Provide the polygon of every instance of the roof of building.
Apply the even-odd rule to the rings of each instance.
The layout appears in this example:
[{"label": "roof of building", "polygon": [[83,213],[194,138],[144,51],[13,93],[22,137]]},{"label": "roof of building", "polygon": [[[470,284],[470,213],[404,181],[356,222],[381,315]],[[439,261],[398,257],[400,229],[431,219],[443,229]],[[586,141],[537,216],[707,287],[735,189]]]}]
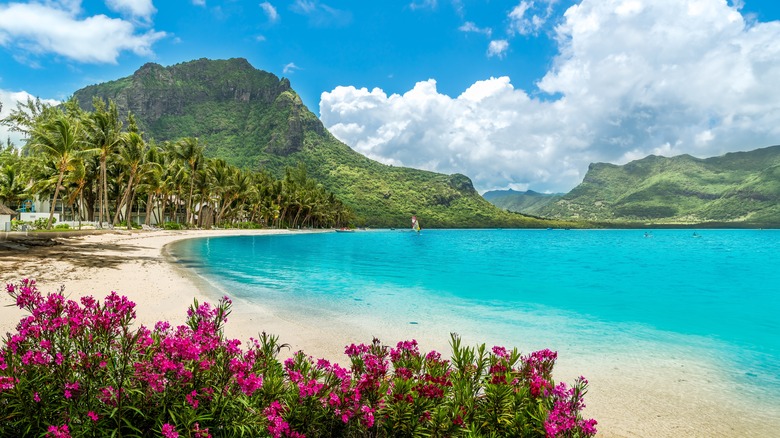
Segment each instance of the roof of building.
[{"label": "roof of building", "polygon": [[14,215],[17,213],[2,203],[0,203],[0,214],[5,215]]}]

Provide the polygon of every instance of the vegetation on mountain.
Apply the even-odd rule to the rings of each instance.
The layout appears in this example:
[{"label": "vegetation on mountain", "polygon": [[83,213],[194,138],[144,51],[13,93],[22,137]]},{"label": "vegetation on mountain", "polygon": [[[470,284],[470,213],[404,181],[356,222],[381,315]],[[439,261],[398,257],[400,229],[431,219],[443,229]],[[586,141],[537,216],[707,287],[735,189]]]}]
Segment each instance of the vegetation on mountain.
[{"label": "vegetation on mountain", "polygon": [[84,88],[73,94],[83,109],[91,109],[94,98],[114,101],[121,115],[134,114],[139,126],[148,137],[160,141],[176,141],[181,138],[196,138],[205,147],[204,155],[244,169],[264,172],[276,178],[283,178],[287,169],[303,167],[311,178],[331,192],[354,212],[356,224],[381,227],[407,227],[412,214],[416,214],[425,227],[536,227],[571,226],[575,224],[556,221],[545,221],[503,211],[486,202],[474,189],[469,179],[462,175],[445,175],[419,170],[384,165],[364,157],[333,137],[314,114],[306,108],[287,80],[256,69],[243,59],[217,60],[201,59],[168,67],[148,63],[129,77]]},{"label": "vegetation on mountain", "polygon": [[717,157],[700,159],[687,155],[672,157],[649,156],[622,166],[600,163],[591,165],[582,183],[560,199],[541,208],[537,214],[549,217],[586,220],[609,223],[648,224],[707,224],[729,226],[780,226],[780,145],[747,152],[730,153]]},{"label": "vegetation on mountain", "polygon": [[511,211],[531,215],[538,215],[540,210],[547,205],[561,198],[564,194],[545,194],[536,192],[531,190],[520,192],[510,189],[508,190],[497,190],[485,192],[483,196],[487,201],[500,208]]}]

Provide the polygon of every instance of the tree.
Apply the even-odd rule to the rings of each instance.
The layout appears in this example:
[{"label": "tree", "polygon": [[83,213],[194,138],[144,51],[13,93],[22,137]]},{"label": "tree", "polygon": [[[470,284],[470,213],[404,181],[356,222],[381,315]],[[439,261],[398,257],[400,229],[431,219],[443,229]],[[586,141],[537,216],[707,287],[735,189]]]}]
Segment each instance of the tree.
[{"label": "tree", "polygon": [[131,211],[136,187],[139,183],[140,177],[143,173],[143,162],[146,152],[146,144],[141,136],[138,132],[129,132],[122,134],[119,151],[119,163],[123,168],[126,175],[126,180],[125,189],[120,202],[118,203],[112,223],[117,222],[122,206],[126,206],[125,217],[127,224],[127,228],[131,230]]},{"label": "tree", "polygon": [[103,218],[108,222],[110,216],[109,212],[108,191],[107,164],[109,157],[116,153],[117,148],[121,141],[122,123],[119,118],[118,111],[115,102],[110,101],[107,107],[104,101],[96,97],[93,101],[94,111],[88,116],[88,141],[93,148],[97,149],[100,162],[100,178],[98,191],[99,207],[98,223],[102,228]]},{"label": "tree", "polygon": [[54,193],[46,229],[51,229],[52,222],[56,204],[65,174],[69,170],[73,169],[82,156],[80,148],[84,143],[82,136],[81,125],[77,119],[72,119],[66,115],[61,113],[53,119],[35,127],[32,132],[31,147],[43,153],[52,163],[57,173],[57,178],[54,188]]},{"label": "tree", "polygon": [[0,154],[0,202],[10,207],[15,208],[23,201],[27,198],[27,185],[26,181],[22,175],[22,159],[13,147],[9,147]]},{"label": "tree", "polygon": [[187,165],[189,172],[189,183],[190,185],[189,194],[186,206],[186,217],[185,222],[190,225],[194,225],[194,215],[192,212],[192,204],[195,179],[195,173],[198,169],[203,159],[204,146],[200,144],[197,138],[188,137],[180,140],[176,143],[176,147],[173,149],[175,156]]}]

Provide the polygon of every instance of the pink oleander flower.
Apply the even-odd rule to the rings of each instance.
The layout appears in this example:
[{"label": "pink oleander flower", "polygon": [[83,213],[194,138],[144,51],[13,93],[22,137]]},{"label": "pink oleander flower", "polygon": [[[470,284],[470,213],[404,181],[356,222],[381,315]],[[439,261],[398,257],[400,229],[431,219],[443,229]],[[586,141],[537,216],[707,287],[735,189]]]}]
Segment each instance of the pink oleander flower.
[{"label": "pink oleander flower", "polygon": [[365,427],[369,428],[373,427],[375,419],[374,418],[374,410],[368,406],[362,406],[361,411],[363,414],[361,422]]},{"label": "pink oleander flower", "polygon": [[161,433],[164,438],[177,438],[180,436],[179,435],[174,426],[168,423],[166,423],[162,426],[161,431]]},{"label": "pink oleander flower", "polygon": [[199,423],[196,422],[193,427],[193,430],[192,430],[194,438],[212,438],[212,436],[209,432],[209,428],[200,429]]},{"label": "pink oleander flower", "polygon": [[47,431],[46,438],[71,438],[69,429],[67,425],[58,426],[50,425]]},{"label": "pink oleander flower", "polygon": [[13,389],[18,381],[16,378],[8,376],[0,376],[0,392]]},{"label": "pink oleander flower", "polygon": [[198,395],[197,391],[193,390],[191,393],[186,395],[185,398],[187,402],[191,405],[193,409],[197,409],[199,405],[198,396]]}]

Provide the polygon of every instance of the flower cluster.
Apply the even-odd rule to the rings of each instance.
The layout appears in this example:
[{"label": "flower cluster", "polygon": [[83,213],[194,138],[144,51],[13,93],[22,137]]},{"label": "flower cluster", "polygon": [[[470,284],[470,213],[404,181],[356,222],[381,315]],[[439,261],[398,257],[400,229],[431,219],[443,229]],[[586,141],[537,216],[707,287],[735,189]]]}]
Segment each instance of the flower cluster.
[{"label": "flower cluster", "polygon": [[277,337],[262,333],[259,339],[250,339],[246,345],[223,335],[232,303],[226,296],[215,306],[195,302],[187,313],[186,323],[177,327],[162,321],[152,327],[131,328],[135,318],[135,304],[113,292],[102,301],[86,296],[77,302],[66,299],[62,290],[43,296],[32,279],[5,288],[19,307],[29,312],[0,345],[0,436],[78,437],[112,435],[179,437],[246,436],[262,432],[272,437],[476,435],[556,437],[587,437],[595,435],[595,420],[581,418],[587,381],[580,377],[572,387],[552,381],[552,371],[557,355],[547,349],[524,356],[503,347],[462,347],[458,335],[452,335],[452,359],[445,361],[437,351],[423,353],[414,339],[389,347],[375,339],[370,343],[346,346],[349,368],[298,352],[282,362],[276,359],[282,348]]}]

